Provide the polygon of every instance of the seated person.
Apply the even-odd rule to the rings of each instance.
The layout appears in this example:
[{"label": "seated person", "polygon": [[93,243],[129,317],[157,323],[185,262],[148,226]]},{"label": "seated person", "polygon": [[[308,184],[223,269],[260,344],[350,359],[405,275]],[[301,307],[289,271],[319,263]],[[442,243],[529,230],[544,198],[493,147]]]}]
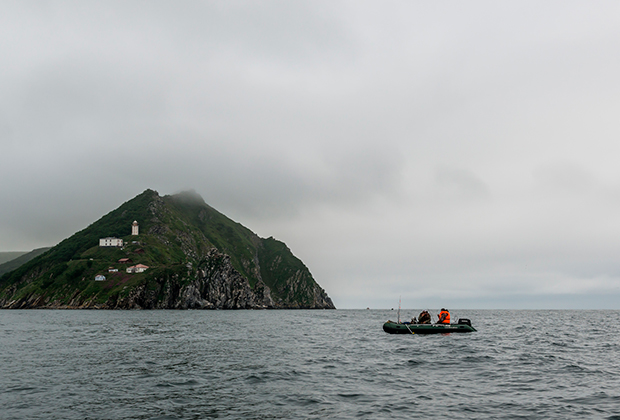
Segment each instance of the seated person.
[{"label": "seated person", "polygon": [[448,310],[444,308],[442,308],[438,317],[439,318],[437,322],[439,324],[450,324],[450,315]]},{"label": "seated person", "polygon": [[418,317],[418,323],[421,324],[430,324],[431,322],[431,317],[428,311],[425,310],[421,312]]}]

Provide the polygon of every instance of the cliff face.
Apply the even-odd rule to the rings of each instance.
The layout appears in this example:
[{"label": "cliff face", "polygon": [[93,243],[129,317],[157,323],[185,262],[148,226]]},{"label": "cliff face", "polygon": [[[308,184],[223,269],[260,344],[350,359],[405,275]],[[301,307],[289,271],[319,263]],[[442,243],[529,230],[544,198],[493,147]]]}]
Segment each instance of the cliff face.
[{"label": "cliff face", "polygon": [[[77,233],[41,256],[0,278],[0,308],[181,309],[335,308],[327,294],[314,280],[305,265],[291,253],[285,244],[272,238],[260,238],[248,229],[224,216],[204,203],[195,193],[184,193],[173,196],[160,197],[156,192],[147,190],[82,231]],[[126,245],[122,248],[98,247],[98,238],[108,236],[122,237]],[[122,259],[129,259],[133,265],[139,263],[150,267],[143,273],[127,273]],[[140,235],[129,236],[131,220],[140,220]],[[105,275],[105,281],[94,281],[95,275]]]}]

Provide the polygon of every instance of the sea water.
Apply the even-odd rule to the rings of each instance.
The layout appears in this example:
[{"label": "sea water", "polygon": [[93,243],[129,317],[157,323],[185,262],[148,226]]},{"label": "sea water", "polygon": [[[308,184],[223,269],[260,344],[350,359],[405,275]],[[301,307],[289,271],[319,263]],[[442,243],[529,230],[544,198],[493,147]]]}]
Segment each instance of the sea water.
[{"label": "sea water", "polygon": [[[620,419],[620,311],[502,311],[452,310],[452,319],[469,318],[478,332],[442,335],[390,335],[381,330],[386,319],[396,320],[396,311],[367,310],[175,311],[77,311],[32,310],[26,311],[0,311],[0,419],[403,419],[407,418],[492,419]],[[415,316],[420,310],[401,311],[403,318]]]}]

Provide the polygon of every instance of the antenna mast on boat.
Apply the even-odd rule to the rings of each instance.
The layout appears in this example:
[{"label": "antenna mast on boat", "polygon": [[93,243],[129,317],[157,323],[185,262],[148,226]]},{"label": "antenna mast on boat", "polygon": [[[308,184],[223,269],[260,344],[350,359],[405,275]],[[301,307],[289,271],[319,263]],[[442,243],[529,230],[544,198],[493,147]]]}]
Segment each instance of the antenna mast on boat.
[{"label": "antenna mast on boat", "polygon": [[398,315],[398,324],[402,323],[401,322],[400,316],[401,302],[401,296],[399,296],[398,314],[397,317]]}]

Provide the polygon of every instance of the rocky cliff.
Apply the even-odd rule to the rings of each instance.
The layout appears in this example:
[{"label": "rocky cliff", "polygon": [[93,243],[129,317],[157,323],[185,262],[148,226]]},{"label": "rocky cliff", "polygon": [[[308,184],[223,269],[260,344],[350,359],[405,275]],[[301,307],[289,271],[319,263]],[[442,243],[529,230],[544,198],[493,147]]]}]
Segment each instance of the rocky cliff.
[{"label": "rocky cliff", "polygon": [[[297,308],[329,309],[335,307],[326,292],[315,282],[306,266],[283,243],[272,238],[262,239],[243,226],[229,219],[209,206],[197,195],[191,192],[161,197],[154,191],[148,190],[33,260],[0,278],[0,308],[79,308],[116,309],[230,309]],[[124,240],[124,247],[102,247],[98,245],[99,238],[118,237]],[[144,273],[127,273],[130,264],[141,264],[149,267]],[[133,220],[139,220],[140,235],[128,235]],[[95,281],[95,276],[104,276],[105,280]]]}]

